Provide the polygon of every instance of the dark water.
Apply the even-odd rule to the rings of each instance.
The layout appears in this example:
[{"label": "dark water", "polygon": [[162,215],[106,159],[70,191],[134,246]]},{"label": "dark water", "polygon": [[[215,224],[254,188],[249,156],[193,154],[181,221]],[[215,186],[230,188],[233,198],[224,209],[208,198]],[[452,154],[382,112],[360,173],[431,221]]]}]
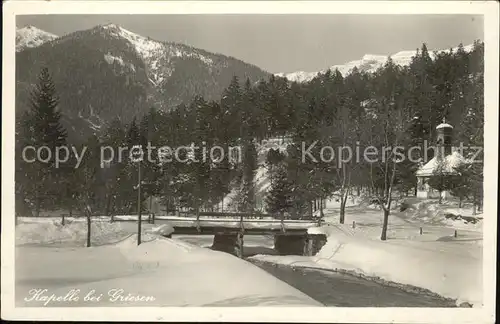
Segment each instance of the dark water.
[{"label": "dark water", "polygon": [[435,296],[410,292],[405,291],[396,287],[392,287],[384,286],[378,283],[349,275],[322,270],[297,268],[252,260],[251,262],[277,278],[296,288],[326,306],[349,307],[456,307],[454,301],[449,300]]}]

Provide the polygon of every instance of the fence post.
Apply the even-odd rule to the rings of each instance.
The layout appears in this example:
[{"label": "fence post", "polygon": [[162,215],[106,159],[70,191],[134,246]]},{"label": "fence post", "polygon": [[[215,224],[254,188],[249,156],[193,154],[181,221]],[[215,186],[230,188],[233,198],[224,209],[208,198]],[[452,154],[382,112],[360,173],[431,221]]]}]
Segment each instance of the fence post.
[{"label": "fence post", "polygon": [[281,229],[283,233],[285,232],[284,219],[284,214],[282,211],[280,215],[281,221]]},{"label": "fence post", "polygon": [[421,235],[423,234],[423,230],[422,227],[420,227],[419,232],[420,236]]},{"label": "fence post", "polygon": [[197,207],[196,210],[196,227],[199,234],[201,232],[200,221],[199,222],[200,214],[199,207]]},{"label": "fence post", "polygon": [[355,221],[353,221],[352,226],[353,229],[355,229],[356,225],[355,226]]},{"label": "fence post", "polygon": [[454,232],[454,237],[457,238],[458,234],[456,229]]}]

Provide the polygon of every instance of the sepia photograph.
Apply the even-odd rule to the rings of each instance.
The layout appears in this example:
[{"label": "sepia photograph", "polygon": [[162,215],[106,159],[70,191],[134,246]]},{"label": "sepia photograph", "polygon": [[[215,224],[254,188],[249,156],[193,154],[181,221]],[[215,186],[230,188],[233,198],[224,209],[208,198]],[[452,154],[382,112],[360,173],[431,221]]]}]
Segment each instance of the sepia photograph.
[{"label": "sepia photograph", "polygon": [[359,3],[311,2],[253,2],[213,3],[204,0],[193,7],[181,2],[38,2],[12,1],[5,6],[3,40],[2,183],[2,319],[203,321],[404,322],[494,323],[498,160],[498,2],[401,4],[400,8],[386,2]]}]

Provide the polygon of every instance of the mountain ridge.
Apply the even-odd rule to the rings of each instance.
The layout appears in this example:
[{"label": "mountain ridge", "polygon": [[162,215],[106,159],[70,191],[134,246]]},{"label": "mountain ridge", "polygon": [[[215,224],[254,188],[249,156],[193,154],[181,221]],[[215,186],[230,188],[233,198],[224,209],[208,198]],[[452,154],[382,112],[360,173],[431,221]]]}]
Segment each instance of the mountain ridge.
[{"label": "mountain ridge", "polygon": [[29,91],[37,82],[37,77],[42,67],[47,67],[53,78],[59,96],[62,113],[73,122],[66,126],[71,129],[82,120],[93,132],[101,128],[103,122],[118,118],[124,122],[128,122],[153,108],[161,110],[169,110],[183,103],[188,104],[196,96],[201,96],[208,100],[218,100],[224,90],[230,83],[234,75],[242,81],[248,78],[253,82],[268,78],[271,74],[253,65],[231,57],[210,52],[183,44],[159,41],[135,33],[113,23],[71,33],[34,46],[24,48],[16,53],[16,112],[29,109]]},{"label": "mountain ridge", "polygon": [[[276,73],[275,76],[284,77],[290,81],[302,83],[303,82],[309,82],[320,73],[322,74],[329,70],[333,71],[338,69],[341,74],[345,76],[349,74],[355,66],[361,71],[372,73],[385,64],[390,56],[395,64],[402,66],[410,65],[412,57],[416,55],[417,50],[404,50],[387,56],[388,55],[365,54],[361,59],[350,61],[346,63],[337,65],[333,65],[326,69],[315,72],[311,72],[299,71],[287,73]],[[439,50],[435,51],[429,51],[430,58],[435,59],[436,53],[447,52],[450,50]],[[473,48],[473,44],[471,44],[464,46],[464,51],[471,51]],[[456,51],[459,47],[455,47],[451,50]]]}]

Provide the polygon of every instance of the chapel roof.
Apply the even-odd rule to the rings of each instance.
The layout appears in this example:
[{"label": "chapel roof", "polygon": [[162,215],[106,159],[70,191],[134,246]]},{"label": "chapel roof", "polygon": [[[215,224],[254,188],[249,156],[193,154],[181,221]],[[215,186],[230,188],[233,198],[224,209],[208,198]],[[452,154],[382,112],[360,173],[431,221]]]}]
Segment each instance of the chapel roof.
[{"label": "chapel roof", "polygon": [[416,176],[431,176],[437,170],[440,165],[440,161],[443,161],[443,168],[442,172],[445,174],[457,174],[456,168],[464,164],[468,163],[468,160],[463,157],[459,152],[456,151],[451,154],[446,156],[444,159],[444,161],[436,156],[434,157],[424,165],[417,170]]}]

